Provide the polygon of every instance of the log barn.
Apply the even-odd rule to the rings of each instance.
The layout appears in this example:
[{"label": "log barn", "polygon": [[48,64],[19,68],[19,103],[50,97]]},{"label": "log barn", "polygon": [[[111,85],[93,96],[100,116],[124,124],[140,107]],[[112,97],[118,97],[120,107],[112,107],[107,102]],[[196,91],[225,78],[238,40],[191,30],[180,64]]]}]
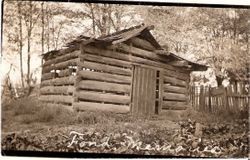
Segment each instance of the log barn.
[{"label": "log barn", "polygon": [[57,105],[78,111],[84,111],[88,110],[93,111],[108,111],[120,113],[131,113],[134,115],[150,115],[159,114],[165,110],[184,110],[188,106],[189,100],[188,91],[191,71],[203,71],[208,68],[203,65],[191,62],[180,57],[163,49],[150,32],[154,26],[141,25],[122,30],[106,36],[102,36],[98,38],[90,38],[81,35],[61,49],[48,52],[43,55],[42,76],[40,90],[40,100],[51,105]]}]

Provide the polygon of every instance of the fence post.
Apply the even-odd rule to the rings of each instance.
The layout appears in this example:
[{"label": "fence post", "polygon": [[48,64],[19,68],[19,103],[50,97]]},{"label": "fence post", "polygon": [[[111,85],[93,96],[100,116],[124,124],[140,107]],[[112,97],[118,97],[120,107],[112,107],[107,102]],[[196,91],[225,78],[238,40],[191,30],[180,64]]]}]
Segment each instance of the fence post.
[{"label": "fence post", "polygon": [[195,109],[194,106],[194,97],[193,99],[194,95],[193,97],[194,93],[194,86],[191,86],[191,90],[190,94],[191,98],[192,108]]},{"label": "fence post", "polygon": [[[233,102],[232,107],[234,109],[235,109],[237,104],[237,100],[236,96],[232,96],[232,102],[233,100],[232,104]],[[237,93],[237,82],[233,84],[233,90],[232,95],[238,94]]]},{"label": "fence post", "polygon": [[198,93],[198,87],[196,87],[198,86],[194,87],[194,94],[195,92],[194,97],[194,102],[195,108],[198,112],[199,108],[199,93],[198,95],[199,91]]},{"label": "fence post", "polygon": [[208,86],[208,102],[209,112],[211,113],[212,112],[211,101],[211,88],[212,87]]},{"label": "fence post", "polygon": [[228,100],[227,87],[225,87],[224,90],[224,102],[225,108],[228,112]]},{"label": "fence post", "polygon": [[199,110],[203,111],[204,109],[204,104],[205,106],[204,101],[205,103],[204,98],[204,93],[203,95],[204,90],[203,86],[200,86],[200,97]]}]

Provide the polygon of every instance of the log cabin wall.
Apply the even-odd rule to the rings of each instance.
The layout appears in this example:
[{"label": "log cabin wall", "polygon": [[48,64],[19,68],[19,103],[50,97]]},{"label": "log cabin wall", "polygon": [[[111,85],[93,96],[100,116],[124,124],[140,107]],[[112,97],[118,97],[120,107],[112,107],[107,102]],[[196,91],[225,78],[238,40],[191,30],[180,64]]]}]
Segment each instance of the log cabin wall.
[{"label": "log cabin wall", "polygon": [[75,90],[74,85],[76,76],[76,70],[77,64],[79,60],[80,50],[76,48],[66,48],[68,49],[63,49],[56,52],[43,58],[42,74],[40,90],[40,95],[39,99],[43,102],[47,103],[47,105],[53,106],[57,105],[65,107],[69,109],[72,109],[73,98],[74,90]]},{"label": "log cabin wall", "polygon": [[188,90],[190,78],[190,72],[188,71],[185,73],[168,71],[166,70],[162,72],[164,76],[163,81],[163,100],[162,109],[165,110],[183,110],[187,108],[189,102],[188,95]]},{"label": "log cabin wall", "polygon": [[112,45],[102,46],[86,45],[82,45],[81,51],[79,71],[77,73],[76,89],[74,107],[77,110],[104,110],[125,113],[130,111],[132,95],[131,96],[132,91],[133,69],[132,69],[134,65],[151,68],[160,72],[162,82],[161,89],[163,91],[160,98],[160,110],[173,109],[185,109],[188,101],[187,90],[189,79],[189,71],[168,64],[169,59],[165,56],[158,55],[154,52],[155,48],[147,41],[139,37],[134,37],[127,41]]},{"label": "log cabin wall", "polygon": [[79,111],[88,110],[109,111],[121,113],[125,113],[129,112],[130,98],[132,76],[132,67],[128,61],[122,60],[118,58],[114,55],[112,55],[112,51],[104,49],[94,46],[82,46],[79,66],[77,74],[76,88],[75,101],[73,105],[75,110],[81,110]]},{"label": "log cabin wall", "polygon": [[91,110],[108,111],[123,113],[130,112],[136,116],[145,115],[159,114],[164,110],[173,110],[186,109],[188,102],[188,87],[191,70],[203,70],[208,67],[191,62],[166,51],[161,47],[150,32],[153,26],[146,26],[142,25],[136,26],[116,32],[110,35],[94,38],[86,37],[81,35],[71,42],[67,44],[68,48],[57,51],[54,51],[44,54],[43,58],[45,61],[42,68],[41,93],[40,99],[50,105],[59,105],[79,111]]}]

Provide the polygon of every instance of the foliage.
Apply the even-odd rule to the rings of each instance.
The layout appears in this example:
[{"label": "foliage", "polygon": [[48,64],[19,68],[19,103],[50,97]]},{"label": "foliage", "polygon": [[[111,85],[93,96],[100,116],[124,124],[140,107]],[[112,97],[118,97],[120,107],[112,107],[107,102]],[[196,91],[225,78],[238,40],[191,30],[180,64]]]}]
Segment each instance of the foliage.
[{"label": "foliage", "polygon": [[249,64],[249,35],[250,21],[246,18],[250,16],[249,10],[239,9],[200,9],[197,16],[200,20],[195,22],[195,27],[203,32],[203,41],[207,51],[202,53],[204,54],[200,54],[200,58],[205,59],[214,67],[217,73],[224,69],[231,71],[237,75],[241,76],[246,75]]},{"label": "foliage", "polygon": [[156,7],[149,7],[144,15],[146,23],[155,25],[156,30],[153,31],[156,37],[168,50],[178,54],[183,57],[191,60],[205,63],[212,67],[215,71],[216,75],[223,74],[226,76],[226,72],[220,73],[224,70],[228,70],[240,76],[246,75],[249,64],[249,33],[250,23],[249,19],[250,11],[245,9],[207,8],[169,7],[158,6]]},{"label": "foliage", "polygon": [[[246,9],[220,8],[173,7],[161,6],[132,6],[113,4],[98,4],[90,3],[76,4],[72,3],[32,2],[32,7],[30,7],[29,2],[25,2],[5,1],[4,6],[3,27],[4,31],[3,42],[4,58],[10,59],[7,54],[13,56],[18,52],[20,55],[20,59],[22,59],[20,48],[22,46],[24,50],[28,47],[28,40],[30,36],[30,53],[39,53],[60,48],[75,37],[82,33],[87,36],[97,37],[101,35],[106,35],[137,24],[142,23],[155,26],[155,30],[152,31],[158,41],[168,50],[178,54],[183,57],[191,60],[206,63],[214,68],[216,75],[226,74],[222,70],[228,70],[240,76],[246,74],[249,63],[249,30],[250,24],[249,20],[250,12]],[[18,14],[18,4],[22,4],[20,14]],[[27,74],[26,79],[30,79]],[[25,57],[23,61],[27,61]]]},{"label": "foliage", "polygon": [[[84,33],[85,36],[97,37],[103,35],[126,28],[139,22],[136,18],[137,14],[133,8],[132,10],[130,6],[103,4],[97,4],[85,3],[81,4],[52,2],[18,1],[4,1],[3,28],[3,52],[4,50],[3,56],[7,63],[13,64],[16,69],[15,73],[20,71],[20,78],[22,83],[22,87],[24,87],[24,80],[26,80],[26,85],[29,86],[34,75],[40,77],[40,72],[35,73],[37,69],[41,67],[41,61],[34,58],[41,58],[41,54],[45,52],[61,48],[65,43],[69,42],[79,35]],[[15,61],[19,59],[20,61],[19,66]],[[16,76],[14,83],[17,83]],[[20,55],[17,59],[16,55]]]},{"label": "foliage", "polygon": [[[196,113],[191,109],[184,112],[179,116],[178,123],[170,121],[168,115],[150,119],[137,118],[127,114],[119,114],[99,112],[72,112],[59,106],[50,107],[43,104],[34,98],[24,98],[3,106],[3,126],[2,149],[41,151],[87,152],[100,153],[136,154],[149,155],[181,156],[196,157],[246,157],[248,153],[248,127],[249,123],[247,119],[237,119],[231,116],[221,114],[217,118],[213,115],[208,115]],[[199,123],[202,127],[202,135],[196,135],[196,127]],[[5,132],[13,129],[15,133]],[[171,111],[172,118],[176,115]]]},{"label": "foliage", "polygon": [[202,129],[203,135],[199,137],[195,135],[196,126],[196,122],[191,120],[179,122],[180,129],[171,131],[163,128],[142,128],[140,131],[131,129],[121,130],[109,130],[108,132],[105,130],[101,130],[97,127],[91,128],[84,128],[83,126],[80,132],[74,130],[53,128],[46,131],[46,134],[38,133],[27,131],[19,134],[13,133],[8,134],[3,137],[2,148],[6,150],[20,150],[43,151],[61,151],[65,152],[106,153],[153,155],[178,156],[193,157],[232,157],[236,158],[248,156],[248,148],[249,150],[247,132],[248,120],[242,120],[230,123],[203,125]]}]

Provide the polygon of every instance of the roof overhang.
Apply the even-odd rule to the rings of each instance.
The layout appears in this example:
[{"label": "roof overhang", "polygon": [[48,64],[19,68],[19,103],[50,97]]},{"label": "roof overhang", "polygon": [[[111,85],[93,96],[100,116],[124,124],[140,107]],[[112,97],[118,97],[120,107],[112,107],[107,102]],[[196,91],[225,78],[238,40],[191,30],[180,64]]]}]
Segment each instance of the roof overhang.
[{"label": "roof overhang", "polygon": [[122,30],[109,35],[103,36],[96,38],[92,38],[81,35],[79,36],[74,40],[70,42],[65,45],[66,49],[50,51],[42,55],[43,57],[44,58],[52,56],[53,57],[67,52],[63,51],[64,50],[70,50],[75,47],[78,46],[79,48],[79,44],[86,45],[91,45],[91,44],[104,46],[115,45],[129,40],[135,37],[146,40],[152,45],[154,49],[153,52],[158,55],[161,56],[166,56],[171,60],[166,63],[169,63],[174,66],[179,67],[185,68],[185,69],[193,71],[203,71],[207,70],[208,67],[204,65],[192,62],[180,57],[173,53],[164,50],[151,33],[150,30],[154,29],[154,25],[148,26],[147,26],[143,24],[137,26],[131,27],[127,29]]}]

